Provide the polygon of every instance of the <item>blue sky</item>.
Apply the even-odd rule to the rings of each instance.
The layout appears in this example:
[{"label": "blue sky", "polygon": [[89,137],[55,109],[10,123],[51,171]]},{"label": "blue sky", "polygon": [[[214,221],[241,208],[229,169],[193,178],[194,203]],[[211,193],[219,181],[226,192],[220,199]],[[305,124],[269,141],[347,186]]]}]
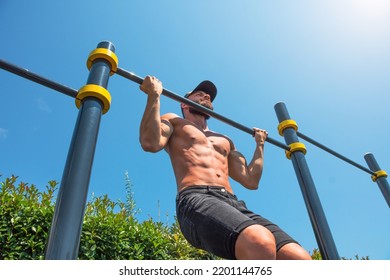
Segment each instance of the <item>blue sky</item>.
[{"label": "blue sky", "polygon": [[[268,130],[272,138],[284,142],[277,132],[278,122],[273,108],[276,103],[284,101],[292,118],[297,121],[300,131],[365,166],[363,155],[372,151],[382,169],[390,171],[389,127],[390,81],[390,2],[384,0],[292,1],[208,1],[204,0],[194,1],[73,1],[21,1],[1,0],[0,7],[1,58],[78,90],[87,82],[88,71],[85,65],[88,55],[100,41],[109,40],[115,44],[120,66],[141,76],[156,75],[167,89],[182,95],[206,78],[217,84],[219,94],[214,103],[215,111],[249,127],[257,126]],[[88,195],[109,195],[112,200],[125,199],[124,175],[127,170],[133,185],[137,206],[142,210],[139,220],[150,218],[170,223],[174,220],[176,187],[168,156],[163,152],[152,154],[143,152],[138,141],[138,130],[146,98],[136,84],[115,75],[110,79],[108,88],[112,97],[111,110],[102,118]],[[15,174],[23,181],[35,184],[43,189],[49,179],[60,181],[78,111],[72,98],[0,70],[1,95],[0,126],[0,172],[3,178]],[[375,259],[390,259],[390,211],[377,186],[366,173],[308,144],[307,160],[340,256],[352,258],[357,254]],[[236,195],[247,202],[248,207],[278,224],[299,241],[306,250],[312,251],[317,245],[292,164],[280,149],[267,143],[264,174],[258,191],[249,191],[232,181]],[[216,120],[209,121],[210,128],[230,136],[239,150],[250,159],[255,141],[248,135]],[[162,113],[171,112],[180,113],[178,103],[162,96]]]}]

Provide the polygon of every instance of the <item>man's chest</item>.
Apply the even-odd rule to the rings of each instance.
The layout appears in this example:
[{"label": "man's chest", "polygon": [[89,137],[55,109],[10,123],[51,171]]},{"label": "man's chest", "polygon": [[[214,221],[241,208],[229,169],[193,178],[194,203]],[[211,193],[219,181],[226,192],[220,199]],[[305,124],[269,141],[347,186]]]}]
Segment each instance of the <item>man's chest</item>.
[{"label": "man's chest", "polygon": [[226,137],[220,134],[210,131],[204,131],[194,126],[190,125],[186,125],[179,129],[174,129],[176,130],[172,137],[172,144],[177,147],[179,146],[184,147],[188,149],[193,148],[202,149],[210,149],[216,151],[216,152],[225,156],[228,154],[231,149],[231,144],[230,140]]}]

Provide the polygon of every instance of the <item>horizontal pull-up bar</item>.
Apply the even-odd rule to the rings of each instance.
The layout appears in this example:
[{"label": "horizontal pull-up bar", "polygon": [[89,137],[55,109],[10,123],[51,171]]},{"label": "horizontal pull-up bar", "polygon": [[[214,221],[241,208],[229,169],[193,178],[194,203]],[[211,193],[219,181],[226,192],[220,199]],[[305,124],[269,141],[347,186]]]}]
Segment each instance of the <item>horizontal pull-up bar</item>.
[{"label": "horizontal pull-up bar", "polygon": [[[32,72],[29,70],[15,65],[0,59],[0,68],[17,75],[42,85],[62,93],[71,97],[76,98],[78,91],[74,89],[51,80]],[[186,104],[194,108],[232,126],[249,134],[253,135],[253,129],[252,129],[223,116],[188,99],[174,93],[167,89],[163,89],[163,95],[182,103]],[[371,175],[375,175],[375,172],[359,164],[340,154],[300,132],[297,130],[297,135],[301,138],[323,150],[344,161]],[[123,77],[141,85],[144,79],[134,74],[118,67],[116,73]],[[290,147],[280,142],[268,137],[266,141],[287,151],[291,149]]]},{"label": "horizontal pull-up bar", "polygon": [[[52,89],[72,97],[76,98],[78,91],[72,88],[63,85],[48,79],[32,72],[27,69],[14,65],[3,60],[0,60],[0,68],[27,79]],[[188,105],[198,110],[230,125],[249,134],[253,135],[254,133],[253,129],[245,126],[221,115],[207,108],[188,99],[176,94],[169,90],[163,88],[163,95],[168,97],[174,100]],[[142,84],[143,80],[144,79],[132,73],[120,68],[118,68],[116,72],[119,75],[123,77],[139,84]],[[290,147],[268,136],[266,141],[288,151]]]},{"label": "horizontal pull-up bar", "polygon": [[[190,106],[200,111],[201,112],[206,114],[230,125],[236,128],[249,134],[254,135],[253,129],[245,126],[232,120],[217,113],[203,106],[177,94],[167,89],[163,89],[163,95],[172,99]],[[117,74],[127,79],[137,83],[141,85],[144,79],[132,73],[118,67],[116,74]],[[271,138],[272,137],[267,137],[266,141],[285,150],[290,150],[290,147],[278,141]]]},{"label": "horizontal pull-up bar", "polygon": [[63,85],[36,74],[32,72],[27,69],[17,66],[0,59],[0,68],[17,75],[37,83],[57,91],[72,97],[76,98],[78,91],[72,88]]},{"label": "horizontal pull-up bar", "polygon": [[325,151],[346,162],[366,172],[371,175],[375,175],[375,172],[374,172],[367,168],[353,161],[342,155],[327,147],[298,131],[297,130],[297,135],[301,138],[312,144]]}]

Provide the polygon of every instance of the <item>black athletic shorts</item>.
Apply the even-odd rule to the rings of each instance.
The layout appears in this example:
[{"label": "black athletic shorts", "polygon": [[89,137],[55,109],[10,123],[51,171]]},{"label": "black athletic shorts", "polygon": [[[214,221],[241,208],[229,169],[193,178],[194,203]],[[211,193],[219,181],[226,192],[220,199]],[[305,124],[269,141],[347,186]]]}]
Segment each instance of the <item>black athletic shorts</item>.
[{"label": "black athletic shorts", "polygon": [[240,232],[248,226],[259,224],[267,228],[275,236],[277,252],[283,246],[289,243],[298,243],[276,225],[261,216],[250,211],[242,200],[238,200],[236,196],[228,192],[223,187],[205,186],[194,186],[185,189],[177,194],[176,203],[176,208],[177,216],[181,231],[189,243],[195,247],[202,249],[222,258],[229,259],[236,259],[235,254],[235,243]]}]

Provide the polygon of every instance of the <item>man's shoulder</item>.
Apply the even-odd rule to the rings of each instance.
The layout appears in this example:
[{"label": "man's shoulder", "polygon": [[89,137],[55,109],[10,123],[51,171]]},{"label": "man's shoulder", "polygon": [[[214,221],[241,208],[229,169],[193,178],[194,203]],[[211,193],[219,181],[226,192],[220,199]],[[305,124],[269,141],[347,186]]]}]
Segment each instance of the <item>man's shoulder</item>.
[{"label": "man's shoulder", "polygon": [[169,122],[171,125],[176,126],[182,124],[184,122],[186,122],[187,121],[178,115],[174,113],[167,113],[161,116],[161,120],[165,122]]},{"label": "man's shoulder", "polygon": [[161,119],[164,119],[170,121],[175,119],[175,120],[179,119],[183,119],[181,117],[176,114],[172,113],[167,113],[163,115],[162,114]]}]

